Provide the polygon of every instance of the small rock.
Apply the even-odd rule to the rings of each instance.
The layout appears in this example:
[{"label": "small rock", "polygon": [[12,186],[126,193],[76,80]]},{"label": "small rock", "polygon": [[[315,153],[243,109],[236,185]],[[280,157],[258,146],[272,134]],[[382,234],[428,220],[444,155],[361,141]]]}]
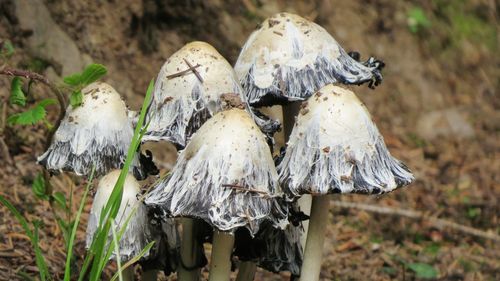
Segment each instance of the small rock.
[{"label": "small rock", "polygon": [[439,137],[452,137],[461,139],[474,137],[475,133],[473,127],[460,111],[455,108],[451,108],[451,109],[435,111],[426,113],[418,120],[417,127],[417,133],[426,140],[433,140]]},{"label": "small rock", "polygon": [[75,43],[54,21],[51,16],[49,11],[43,3],[39,0],[15,0],[16,10],[16,14],[21,30],[30,31],[33,33],[27,38],[27,45],[30,52],[33,56],[39,57],[51,63],[55,68],[59,75],[66,76],[76,72],[80,72],[85,67],[85,60],[79,51]]}]

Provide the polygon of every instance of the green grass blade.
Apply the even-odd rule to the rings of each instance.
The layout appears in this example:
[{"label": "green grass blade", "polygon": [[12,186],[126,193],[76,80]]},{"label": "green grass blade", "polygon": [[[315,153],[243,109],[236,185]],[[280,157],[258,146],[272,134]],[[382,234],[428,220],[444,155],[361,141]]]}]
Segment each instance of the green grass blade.
[{"label": "green grass blade", "polygon": [[[90,186],[94,177],[95,167],[92,167],[91,173],[83,195],[80,204],[78,211],[76,215],[69,241],[67,249],[67,255],[65,267],[65,271],[64,280],[66,281],[70,281],[71,273],[71,262],[73,251],[74,240],[75,240],[77,230],[83,210],[88,193],[90,189]],[[68,207],[71,208],[71,205]],[[71,198],[70,201],[71,203]]]},{"label": "green grass blade", "polygon": [[[124,270],[131,266],[140,260],[151,248],[154,244],[155,242],[153,241],[144,247],[144,248],[139,254],[127,262],[123,265],[122,270]],[[118,271],[112,278],[110,281],[112,281],[116,280],[117,277],[118,279]]]},{"label": "green grass blade", "polygon": [[[121,264],[121,257],[119,249],[119,244],[117,238],[116,232],[114,226],[111,227],[112,232],[114,248],[115,248],[115,253],[117,265],[118,274],[119,278],[120,281],[123,281],[122,271]],[[111,220],[110,223],[112,223]]]}]

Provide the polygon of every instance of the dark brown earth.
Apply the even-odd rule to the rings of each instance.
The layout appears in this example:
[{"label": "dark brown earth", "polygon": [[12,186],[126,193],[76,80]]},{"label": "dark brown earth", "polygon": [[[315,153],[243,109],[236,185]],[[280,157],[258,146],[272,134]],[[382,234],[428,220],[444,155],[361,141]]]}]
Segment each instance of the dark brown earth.
[{"label": "dark brown earth", "polygon": [[[103,79],[122,93],[133,110],[140,108],[148,82],[155,77],[164,61],[176,50],[189,41],[202,40],[211,43],[233,64],[236,60],[240,47],[254,28],[266,17],[281,11],[297,13],[324,26],[346,50],[357,50],[365,57],[372,55],[386,62],[383,84],[373,91],[364,86],[352,88],[367,105],[393,155],[402,160],[414,171],[417,179],[411,186],[380,197],[353,195],[333,198],[338,200],[415,210],[495,235],[500,235],[500,138],[500,114],[499,110],[500,66],[498,26],[499,3],[488,0],[451,1],[398,1],[394,0],[364,1],[162,1],[158,0],[88,1],[42,1],[48,12],[44,15],[38,7],[33,15],[29,10],[37,0],[2,0],[0,4],[0,41],[10,40],[16,52],[9,60],[0,61],[0,68],[7,66],[38,71],[55,81],[93,61],[106,65],[110,73]],[[500,280],[500,243],[448,228],[440,229],[425,219],[417,220],[395,215],[382,215],[351,208],[339,208],[332,205],[330,223],[324,249],[324,260],[321,276],[322,280],[415,280],[415,273],[404,264],[419,262],[429,264],[438,270],[438,280]],[[65,258],[63,238],[53,219],[49,205],[36,200],[30,189],[34,177],[41,169],[34,161],[43,151],[45,130],[44,126],[22,127],[5,125],[5,117],[20,110],[7,105],[11,78],[0,77],[1,118],[0,137],[8,147],[7,151],[0,150],[0,194],[8,198],[30,221],[41,220],[46,224],[41,231],[41,247],[57,280],[61,278]],[[6,208],[0,206],[0,280],[22,280],[18,272],[36,275],[33,251],[21,228]],[[68,193],[73,189],[76,202],[81,195],[84,181],[65,175],[53,178],[54,189]],[[167,170],[175,160],[175,152],[171,146],[159,146],[156,150],[160,168]],[[431,26],[423,26],[415,33],[410,31],[408,25],[416,8],[423,9]],[[86,220],[84,215],[76,245],[79,260],[84,256],[83,242]],[[32,103],[50,94],[42,85],[34,85]],[[286,280],[286,274],[281,277],[259,270],[256,280]],[[54,107],[48,119],[55,120],[58,109]]]}]

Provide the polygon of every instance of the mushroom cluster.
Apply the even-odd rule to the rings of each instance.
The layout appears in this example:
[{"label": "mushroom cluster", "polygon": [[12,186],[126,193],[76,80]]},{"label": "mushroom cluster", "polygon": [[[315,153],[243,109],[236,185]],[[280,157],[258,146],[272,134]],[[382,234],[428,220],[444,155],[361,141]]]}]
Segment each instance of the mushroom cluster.
[{"label": "mushroom cluster", "polygon": [[[329,209],[329,194],[359,193],[366,194],[384,194],[411,183],[414,177],[405,165],[391,156],[367,109],[351,90],[342,85],[359,85],[367,83],[371,89],[381,83],[384,63],[374,58],[359,63],[359,54],[346,52],[324,28],[294,14],[280,13],[265,20],[246,42],[233,69],[224,57],[206,42],[188,43],[168,58],[159,71],[151,102],[147,105],[143,141],[170,142],[179,150],[178,158],[172,170],[160,177],[142,197],[139,181],[158,171],[152,162],[151,152],[144,155],[138,149],[124,184],[120,210],[113,226],[120,230],[125,219],[129,223],[120,241],[120,256],[113,257],[122,261],[133,259],[150,241],[155,241],[155,247],[139,261],[144,269],[163,270],[167,275],[176,270],[180,281],[200,280],[200,267],[206,264],[203,243],[212,242],[209,281],[229,280],[233,261],[240,261],[238,281],[253,280],[257,266],[273,272],[287,271],[303,280],[318,280],[324,236]],[[83,90],[84,98],[81,106],[68,109],[49,149],[37,160],[51,172],[71,171],[79,175],[88,175],[93,167],[100,178],[87,230],[89,244],[99,226],[101,214],[118,180],[127,152],[134,130],[136,114],[128,110],[116,91],[104,83],[94,83]],[[286,144],[273,160],[273,136],[280,128],[280,123],[258,111],[258,107],[282,105]],[[307,194],[312,195],[312,207],[300,198]],[[175,222],[181,220],[180,235]]]}]

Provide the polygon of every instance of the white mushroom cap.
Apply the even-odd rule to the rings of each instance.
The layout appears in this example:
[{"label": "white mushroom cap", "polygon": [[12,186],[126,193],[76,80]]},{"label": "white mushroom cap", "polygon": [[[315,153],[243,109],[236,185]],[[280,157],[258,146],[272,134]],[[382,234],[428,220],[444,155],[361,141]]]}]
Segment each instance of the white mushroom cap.
[{"label": "white mushroom cap", "polygon": [[259,29],[253,32],[243,47],[235,66],[235,71],[245,91],[249,103],[253,105],[267,105],[292,101],[303,100],[325,85],[331,83],[358,84],[371,81],[377,85],[382,79],[379,68],[383,65],[376,61],[370,60],[367,67],[350,57],[324,28],[297,15],[286,13],[279,13],[265,20]]},{"label": "white mushroom cap", "polygon": [[[156,81],[153,97],[146,116],[146,123],[150,122],[147,132],[142,141],[151,141],[165,140],[170,141],[182,147],[186,145],[186,140],[209,118],[221,109],[221,103],[219,99],[222,94],[233,93],[240,95],[242,91],[231,65],[208,43],[196,41],[188,44],[172,55],[161,68]],[[186,61],[194,67],[196,72],[189,70],[189,66]]]},{"label": "white mushroom cap", "polygon": [[[152,231],[149,227],[146,207],[137,199],[140,189],[139,184],[132,175],[128,174],[124,184],[121,205],[115,220],[115,227],[117,234],[134,209],[138,208],[132,216],[119,242],[120,260],[124,262],[138,255],[147,245],[152,240]],[[98,229],[101,212],[104,209],[118,179],[120,174],[120,170],[113,170],[102,178],[99,182],[90,213],[87,229],[86,245],[90,248],[95,231]],[[108,239],[108,243],[111,243],[112,239],[111,233]],[[143,257],[149,257],[148,253]]]},{"label": "white mushroom cap", "polygon": [[236,108],[218,113],[211,118],[195,133],[187,146],[180,154],[178,160],[169,177],[159,182],[147,197],[145,203],[151,207],[160,207],[170,216],[179,216],[194,217],[202,219],[220,231],[232,231],[240,227],[247,227],[252,235],[259,230],[259,226],[264,220],[277,224],[281,223],[280,219],[285,216],[276,198],[283,194],[278,183],[278,177],[269,148],[266,143],[265,138],[247,112]]},{"label": "white mushroom cap", "polygon": [[284,184],[285,191],[292,196],[298,196],[305,193],[319,194],[338,193],[353,193],[376,194],[385,193],[413,182],[413,176],[405,165],[391,156],[385,145],[384,141],[366,108],[352,91],[332,85],[327,85],[311,97],[304,103],[290,137],[284,158],[278,167],[280,174],[280,182]]},{"label": "white mushroom cap", "polygon": [[[81,105],[75,108],[69,105],[66,110],[66,114],[53,137],[52,143],[46,152],[37,159],[47,169],[54,172],[67,171],[72,171],[79,175],[89,175],[94,164],[96,177],[102,175],[113,169],[120,168],[124,162],[134,133],[132,122],[128,116],[128,109],[118,93],[109,84],[98,82],[90,85],[83,89],[83,101]],[[131,167],[136,177],[141,178],[145,177],[139,162],[139,158],[135,157]]]}]

